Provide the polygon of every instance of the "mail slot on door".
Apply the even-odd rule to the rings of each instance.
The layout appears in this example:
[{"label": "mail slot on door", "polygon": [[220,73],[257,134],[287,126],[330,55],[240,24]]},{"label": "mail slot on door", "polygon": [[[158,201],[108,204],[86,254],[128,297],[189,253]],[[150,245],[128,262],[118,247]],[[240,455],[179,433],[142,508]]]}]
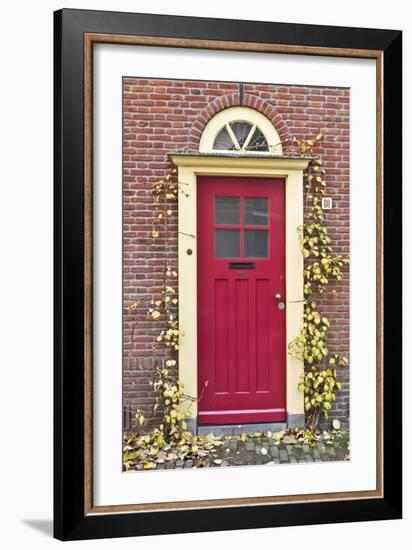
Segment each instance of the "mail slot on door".
[{"label": "mail slot on door", "polygon": [[255,264],[252,262],[229,262],[229,268],[232,269],[255,269]]}]

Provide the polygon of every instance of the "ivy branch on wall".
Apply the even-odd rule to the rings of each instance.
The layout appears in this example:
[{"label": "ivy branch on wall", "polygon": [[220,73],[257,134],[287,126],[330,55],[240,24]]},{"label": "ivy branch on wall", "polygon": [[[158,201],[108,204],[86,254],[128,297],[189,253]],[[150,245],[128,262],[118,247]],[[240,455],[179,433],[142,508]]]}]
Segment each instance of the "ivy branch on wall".
[{"label": "ivy branch on wall", "polygon": [[[303,226],[298,227],[299,239],[305,260],[304,271],[304,307],[303,324],[299,334],[288,346],[290,353],[304,362],[305,369],[298,387],[304,394],[307,428],[313,432],[318,425],[321,413],[327,418],[337,391],[341,391],[343,385],[337,379],[337,367],[349,365],[347,357],[329,351],[327,344],[327,336],[331,326],[329,319],[320,311],[316,299],[328,292],[336,295],[336,289],[329,290],[330,285],[335,281],[341,281],[343,277],[342,267],[350,262],[347,258],[334,253],[332,240],[328,234],[321,199],[326,193],[325,169],[321,158],[316,157],[311,160],[305,173],[306,202]],[[296,141],[298,154],[305,155],[311,154],[316,143],[324,138],[320,132],[314,139]]]},{"label": "ivy branch on wall", "polygon": [[[178,313],[178,300],[176,284],[178,275],[177,271],[169,265],[167,255],[164,254],[162,273],[162,286],[157,299],[152,299],[147,308],[147,314],[150,319],[161,321],[162,327],[156,339],[158,348],[154,350],[155,378],[149,382],[156,394],[156,399],[153,412],[160,408],[162,415],[162,420],[159,426],[160,440],[167,442],[181,438],[181,431],[187,428],[185,420],[190,414],[188,410],[194,398],[185,395],[183,385],[176,375],[177,367],[177,359],[180,337],[184,335],[184,330],[179,326]],[[176,169],[173,169],[170,174],[155,183],[152,190],[156,198],[156,204],[152,224],[151,235],[154,240],[161,236],[166,241],[170,234],[169,221],[173,214],[173,203],[177,202],[180,185],[175,179]],[[147,421],[144,414],[139,408],[136,413],[136,419],[141,426]],[[142,304],[137,302],[128,309],[135,308]],[[162,359],[156,358],[161,350]],[[187,410],[181,405],[188,404]]]}]

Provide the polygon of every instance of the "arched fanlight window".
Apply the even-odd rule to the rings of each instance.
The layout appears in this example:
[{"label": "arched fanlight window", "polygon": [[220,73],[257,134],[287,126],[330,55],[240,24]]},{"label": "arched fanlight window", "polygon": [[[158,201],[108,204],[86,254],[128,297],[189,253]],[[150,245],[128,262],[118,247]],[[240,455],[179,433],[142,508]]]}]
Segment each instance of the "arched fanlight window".
[{"label": "arched fanlight window", "polygon": [[269,147],[266,139],[264,135],[257,125],[243,121],[234,121],[226,124],[217,135],[215,139],[213,149],[216,150],[239,150],[256,152],[259,151],[269,151]]},{"label": "arched fanlight window", "polygon": [[268,118],[261,113],[253,109],[245,107],[231,107],[217,113],[208,123],[204,129],[199,146],[199,152],[229,152],[243,154],[271,154],[282,155],[282,148],[279,136],[276,130]]}]

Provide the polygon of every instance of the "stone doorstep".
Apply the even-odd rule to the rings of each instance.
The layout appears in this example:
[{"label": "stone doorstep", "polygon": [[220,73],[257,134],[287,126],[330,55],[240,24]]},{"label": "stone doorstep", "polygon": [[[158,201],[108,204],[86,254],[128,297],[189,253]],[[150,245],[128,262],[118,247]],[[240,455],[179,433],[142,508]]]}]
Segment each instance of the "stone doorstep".
[{"label": "stone doorstep", "polygon": [[286,429],[287,426],[285,422],[278,422],[276,423],[264,423],[250,424],[228,425],[202,425],[197,427],[197,433],[200,435],[206,435],[212,432],[215,436],[226,435],[240,435],[244,433],[248,434],[252,434],[256,432],[261,432],[265,433],[269,431],[274,432],[278,432]]}]

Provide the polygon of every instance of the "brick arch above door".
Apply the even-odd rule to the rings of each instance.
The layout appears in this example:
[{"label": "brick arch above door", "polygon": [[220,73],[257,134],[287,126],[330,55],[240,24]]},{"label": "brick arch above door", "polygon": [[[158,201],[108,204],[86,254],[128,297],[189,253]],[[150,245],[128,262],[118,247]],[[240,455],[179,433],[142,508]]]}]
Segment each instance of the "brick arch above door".
[{"label": "brick arch above door", "polygon": [[195,151],[199,150],[199,144],[204,129],[211,119],[222,110],[237,106],[248,107],[257,111],[266,116],[278,133],[283,146],[284,152],[291,143],[292,137],[287,125],[278,109],[268,101],[261,98],[253,94],[246,93],[242,96],[238,93],[233,93],[220,96],[209,102],[199,113],[192,124],[189,132],[188,145],[188,149]]}]

